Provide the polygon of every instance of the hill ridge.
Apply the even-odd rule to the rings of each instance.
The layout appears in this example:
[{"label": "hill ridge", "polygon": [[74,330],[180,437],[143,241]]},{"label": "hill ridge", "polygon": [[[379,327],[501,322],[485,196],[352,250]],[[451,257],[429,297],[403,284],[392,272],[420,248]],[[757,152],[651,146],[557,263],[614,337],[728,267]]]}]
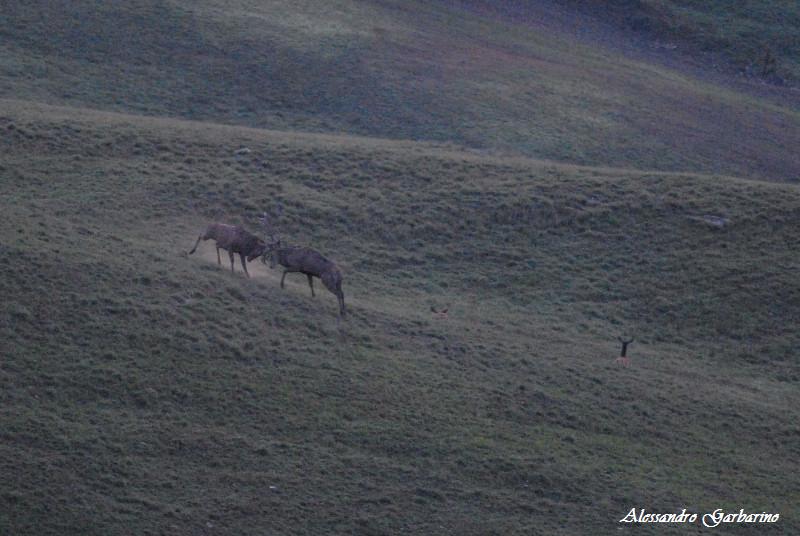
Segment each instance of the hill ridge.
[{"label": "hill ridge", "polygon": [[[777,104],[648,62],[632,61],[616,51],[577,42],[567,34],[539,31],[476,14],[449,3],[411,3],[398,10],[396,4],[342,0],[313,11],[279,0],[267,5],[248,4],[226,10],[215,0],[201,0],[187,10],[173,4],[146,1],[105,5],[89,2],[67,18],[57,4],[42,4],[37,11],[15,2],[0,26],[5,45],[0,96],[28,95],[42,101],[294,130],[341,132],[377,137],[428,140],[580,164],[715,173],[794,182],[800,174],[800,161],[784,147],[800,145],[800,115]],[[152,20],[154,27],[137,33],[143,20]],[[653,69],[672,73],[667,78],[651,76]],[[71,17],[80,19],[79,26],[63,23]],[[44,35],[46,40],[32,41],[29,35]],[[118,51],[114,40],[125,42]]]},{"label": "hill ridge", "polygon": [[[186,131],[207,127],[242,134],[241,138],[225,142],[234,157],[239,142],[249,139],[253,140],[259,136],[271,139],[283,137],[296,143],[315,142],[330,145],[353,145],[388,150],[413,150],[421,153],[428,152],[438,157],[447,156],[457,160],[467,160],[484,161],[515,166],[551,167],[556,169],[589,171],[593,170],[607,174],[636,175],[684,177],[690,176],[788,186],[792,188],[800,186],[800,182],[775,181],[720,173],[710,173],[686,171],[667,171],[655,169],[579,164],[502,152],[498,150],[477,149],[448,142],[384,138],[346,133],[293,131],[243,125],[232,123],[222,123],[206,120],[144,115],[127,112],[92,108],[55,105],[19,99],[0,98],[0,119],[5,121],[5,128],[24,118],[43,119],[45,113],[62,121],[68,120],[93,124],[86,115],[94,116],[94,120],[109,120],[122,127],[127,123],[133,126],[163,127]],[[53,112],[62,114],[54,117]]]}]

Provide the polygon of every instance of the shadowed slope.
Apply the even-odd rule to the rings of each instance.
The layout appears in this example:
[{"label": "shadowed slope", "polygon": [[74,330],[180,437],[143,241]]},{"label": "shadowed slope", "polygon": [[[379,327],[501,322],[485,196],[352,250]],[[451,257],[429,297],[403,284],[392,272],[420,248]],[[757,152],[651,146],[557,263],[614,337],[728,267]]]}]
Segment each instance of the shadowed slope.
[{"label": "shadowed slope", "polygon": [[285,129],[351,133],[382,137],[450,142],[469,147],[585,164],[729,174],[794,182],[800,174],[800,159],[790,147],[800,146],[800,115],[788,105],[771,104],[664,67],[626,59],[615,50],[582,43],[557,28],[508,23],[486,14],[471,13],[455,4],[420,2],[228,2],[205,0],[188,5],[162,1],[96,2],[85,0],[65,6],[54,2],[9,2],[0,21],[0,95],[66,104]]}]

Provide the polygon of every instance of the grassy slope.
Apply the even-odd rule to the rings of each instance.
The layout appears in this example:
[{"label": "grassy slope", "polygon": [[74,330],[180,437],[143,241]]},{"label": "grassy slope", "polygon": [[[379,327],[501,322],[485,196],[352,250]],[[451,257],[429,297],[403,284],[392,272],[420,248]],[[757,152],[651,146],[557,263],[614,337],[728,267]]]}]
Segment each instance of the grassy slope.
[{"label": "grassy slope", "polygon": [[800,174],[800,158],[788,148],[800,146],[800,113],[790,107],[770,104],[688,78],[672,71],[622,59],[618,54],[587,47],[538,27],[509,25],[442,4],[423,2],[315,2],[175,1],[94,2],[86,0],[68,6],[52,2],[7,2],[0,25],[0,96],[79,106],[274,128],[350,133],[382,137],[453,142],[464,146],[585,164],[729,174],[794,182]]},{"label": "grassy slope", "polygon": [[[257,130],[65,109],[0,100],[0,208],[7,224],[0,228],[0,341],[0,475],[0,532],[12,534],[400,534],[620,534],[616,521],[633,505],[660,511],[719,508],[779,511],[783,518],[770,534],[798,532],[798,405],[797,322],[800,312],[797,250],[800,194],[796,186],[708,176],[664,174],[564,166],[530,160],[481,157],[436,145]],[[312,244],[342,263],[351,318],[337,325],[334,298],[323,291],[313,300],[299,277],[281,291],[276,274],[255,266],[252,281],[217,267],[209,243],[194,257],[182,255],[208,220],[221,217],[253,226],[255,214],[278,203],[284,207],[283,232],[297,241]],[[631,369],[614,367],[617,334],[636,333]],[[702,222],[703,215],[725,216],[731,223],[721,230]],[[428,306],[450,306],[449,320],[432,319]],[[245,157],[232,154],[241,144],[253,150]],[[686,534],[681,529],[659,528],[658,534]]]}]

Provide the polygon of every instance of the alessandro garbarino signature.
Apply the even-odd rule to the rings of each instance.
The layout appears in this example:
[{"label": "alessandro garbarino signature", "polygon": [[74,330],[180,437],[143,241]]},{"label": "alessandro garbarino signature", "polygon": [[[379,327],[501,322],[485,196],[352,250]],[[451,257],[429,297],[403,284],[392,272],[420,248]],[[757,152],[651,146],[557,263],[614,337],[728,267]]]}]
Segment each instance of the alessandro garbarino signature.
[{"label": "alessandro garbarino signature", "polygon": [[697,513],[688,513],[685,508],[679,513],[658,513],[648,512],[644,509],[631,508],[627,515],[618,521],[622,523],[697,523],[699,519],[704,526],[712,528],[724,524],[759,523],[774,523],[779,521],[780,515],[776,513],[761,512],[757,513],[749,513],[741,508],[738,513],[726,512],[722,509],[717,509],[712,512],[706,513],[701,516]]}]

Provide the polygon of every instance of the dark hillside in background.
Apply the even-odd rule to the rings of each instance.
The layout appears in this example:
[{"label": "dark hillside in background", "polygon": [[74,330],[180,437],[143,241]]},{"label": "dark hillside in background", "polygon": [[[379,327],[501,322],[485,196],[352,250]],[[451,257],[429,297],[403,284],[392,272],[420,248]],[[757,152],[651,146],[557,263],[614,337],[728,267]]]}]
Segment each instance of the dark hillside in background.
[{"label": "dark hillside in background", "polygon": [[490,10],[465,9],[460,3],[335,1],[323,6],[282,1],[241,5],[211,0],[183,3],[166,1],[92,2],[5,2],[0,27],[0,96],[30,99],[50,103],[281,129],[359,134],[387,138],[449,142],[477,150],[538,157],[579,164],[727,174],[791,182],[800,177],[800,157],[788,148],[800,146],[800,113],[789,100],[764,100],[674,68],[623,57],[601,36],[577,42],[570,31],[587,23],[586,13],[558,10],[557,24],[537,24],[555,9],[548,3],[515,3],[511,19]]}]

